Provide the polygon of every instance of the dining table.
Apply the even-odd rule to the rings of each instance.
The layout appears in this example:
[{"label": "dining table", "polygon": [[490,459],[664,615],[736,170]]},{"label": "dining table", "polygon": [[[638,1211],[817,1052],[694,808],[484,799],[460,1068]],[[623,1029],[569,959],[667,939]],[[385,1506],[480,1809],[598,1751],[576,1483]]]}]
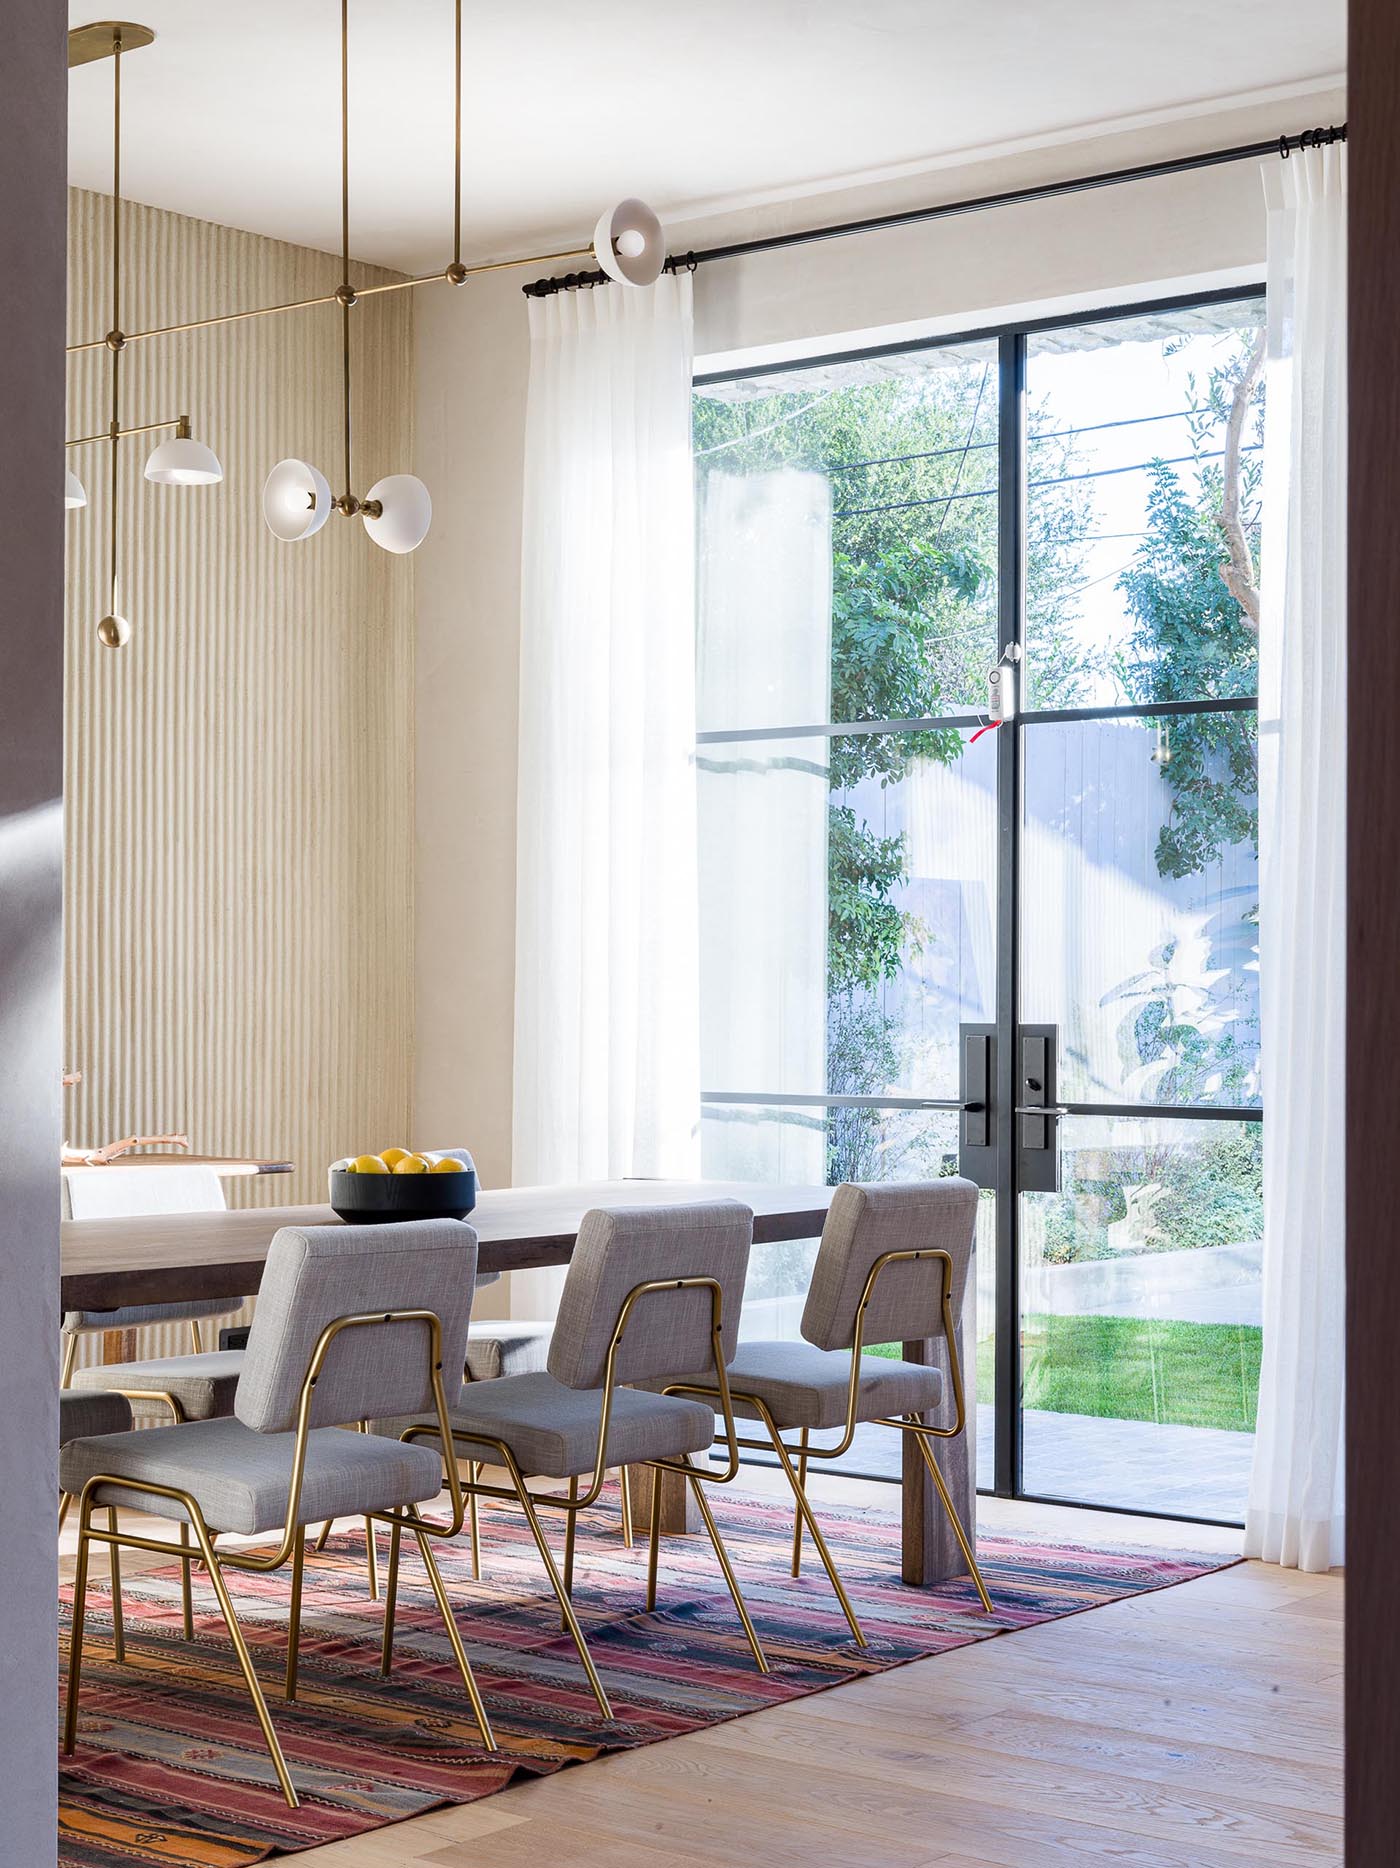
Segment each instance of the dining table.
[{"label": "dining table", "polygon": [[[61,1229],[61,1300],[64,1310],[104,1310],[127,1305],[228,1297],[231,1303],[257,1291],[269,1247],[280,1228],[343,1224],[329,1205],[264,1205],[205,1212],[64,1220]],[[833,1190],[827,1186],[718,1181],[627,1179],[481,1191],[469,1219],[479,1239],[479,1271],[504,1272],[568,1264],[584,1214],[595,1207],[641,1207],[728,1197],[744,1202],[753,1210],[755,1245],[819,1237]],[[912,1435],[903,1435],[901,1573],[906,1584],[930,1587],[964,1572],[966,1566]],[[934,1443],[936,1457],[963,1522],[975,1534],[976,1509],[972,1435]],[[663,1490],[663,1529],[691,1530],[683,1483]],[[942,1341],[917,1339],[902,1343],[905,1360],[947,1366]],[[925,1418],[941,1425],[938,1411]]]}]

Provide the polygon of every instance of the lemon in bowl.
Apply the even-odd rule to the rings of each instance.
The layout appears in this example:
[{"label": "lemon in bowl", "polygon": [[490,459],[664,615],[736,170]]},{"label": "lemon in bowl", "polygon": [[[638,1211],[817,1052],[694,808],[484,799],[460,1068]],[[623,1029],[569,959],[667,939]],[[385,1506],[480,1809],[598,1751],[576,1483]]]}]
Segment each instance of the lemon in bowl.
[{"label": "lemon in bowl", "polygon": [[388,1149],[379,1155],[362,1155],[334,1162],[329,1171],[330,1206],[342,1220],[352,1224],[389,1223],[436,1218],[464,1219],[476,1205],[478,1185],[474,1163],[467,1149],[421,1150]]}]

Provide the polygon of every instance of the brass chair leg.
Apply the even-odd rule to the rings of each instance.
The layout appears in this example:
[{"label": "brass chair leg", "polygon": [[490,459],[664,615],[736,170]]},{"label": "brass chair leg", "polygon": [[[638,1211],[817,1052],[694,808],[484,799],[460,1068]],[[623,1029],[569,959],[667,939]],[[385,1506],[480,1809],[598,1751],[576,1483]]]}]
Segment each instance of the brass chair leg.
[{"label": "brass chair leg", "polygon": [[841,1579],[815,1514],[811,1507],[792,1459],[771,1414],[763,1404],[754,1402],[755,1410],[761,1419],[794,1495],[799,1523],[805,1522],[855,1641],[859,1646],[867,1646],[868,1642]]},{"label": "brass chair leg", "polygon": [[90,1547],[89,1538],[90,1505],[85,1502],[80,1508],[79,1531],[73,1600],[68,1677],[61,1751],[70,1755],[75,1748],[79,1689],[82,1657]]},{"label": "brass chair leg", "polygon": [[371,1518],[366,1517],[364,1521],[367,1556],[367,1569],[370,1599],[378,1602],[380,1594],[377,1538],[375,1526]]},{"label": "brass chair leg", "polygon": [[[181,1568],[183,1631],[184,1639],[188,1642],[193,1641],[192,1557],[182,1559]],[[180,1540],[182,1547],[188,1549],[190,1541],[188,1522],[182,1521],[180,1525]]]},{"label": "brass chair leg", "polygon": [[59,1500],[58,1530],[61,1535],[72,1500],[72,1494],[60,1492]]},{"label": "brass chair leg", "polygon": [[630,1476],[629,1470],[625,1465],[619,1469],[621,1501],[621,1519],[623,1540],[626,1548],[632,1549],[635,1543],[633,1509]]},{"label": "brass chair leg", "polygon": [[65,1335],[60,1374],[60,1388],[65,1389],[69,1387],[78,1349],[78,1337],[76,1333],[70,1332]]},{"label": "brass chair leg", "polygon": [[295,1701],[297,1693],[300,1629],[305,1557],[305,1537],[299,1533],[293,1548],[285,1684],[285,1697],[288,1702]]},{"label": "brass chair leg", "polygon": [[391,1671],[401,1545],[402,1527],[396,1516],[391,1529],[389,1558],[384,1597],[384,1609],[380,1675],[387,1678]]},{"label": "brass chair leg", "polygon": [[[472,1572],[473,1580],[480,1581],[482,1576],[479,1507],[478,1496],[474,1490],[468,1494]],[[481,1462],[469,1461],[469,1480],[473,1486],[477,1483],[481,1469]]]},{"label": "brass chair leg", "polygon": [[[379,1598],[379,1578],[377,1536],[373,1520],[368,1515],[364,1519],[368,1579],[370,1599],[376,1602]],[[369,1425],[367,1420],[361,1420],[358,1424],[358,1431],[363,1435],[369,1434]]]},{"label": "brass chair leg", "polygon": [[443,1621],[485,1745],[490,1750],[496,1750],[496,1744],[484,1701],[464,1647],[441,1576],[432,1553],[429,1539],[423,1531],[415,1529],[415,1535]]},{"label": "brass chair leg", "polygon": [[648,1612],[654,1612],[656,1605],[662,1508],[661,1473],[653,1468],[651,1475],[651,1488],[649,1536],[648,1571],[646,1606]]},{"label": "brass chair leg", "polygon": [[[689,1478],[699,1508],[759,1671],[765,1674],[770,1671],[741,1592],[739,1584],[704,1492],[702,1481],[688,1454],[684,1462],[690,1469]],[[660,1472],[655,1470],[653,1482],[658,1493],[660,1488]]]},{"label": "brass chair leg", "polygon": [[[571,1510],[566,1517],[564,1556],[563,1585],[565,1594],[572,1599],[577,1515],[576,1511]],[[575,1476],[569,1481],[569,1498],[571,1505],[577,1501],[579,1479]],[[567,1625],[561,1618],[561,1626]]]},{"label": "brass chair leg", "polygon": [[314,1551],[318,1554],[323,1551],[329,1539],[333,1526],[333,1520],[328,1519],[322,1526],[314,1545]]},{"label": "brass chair leg", "polygon": [[574,1641],[594,1696],[605,1719],[613,1717],[611,1705],[598,1674],[581,1627],[545,1536],[527,1485],[517,1466],[511,1460],[508,1469],[552,1587],[560,1604],[564,1624]]},{"label": "brass chair leg", "polygon": [[192,1352],[197,1355],[202,1353],[202,1340],[198,1320],[190,1319],[188,1325],[192,1348]]},{"label": "brass chair leg", "polygon": [[[791,1573],[795,1578],[800,1575],[804,1523],[802,1511],[799,1506],[795,1512],[793,1547]],[[809,1429],[803,1428],[800,1434],[800,1448],[798,1466],[798,1486],[804,1496],[807,1479]]]},{"label": "brass chair leg", "polygon": [[244,1637],[236,1616],[228,1588],[211,1541],[201,1519],[196,1516],[193,1528],[242,1672],[285,1799],[291,1808],[299,1808],[299,1801]]},{"label": "brass chair leg", "polygon": [[[985,1613],[995,1613],[992,1601],[984,1583],[974,1552],[940,1470],[925,1437],[921,1434],[915,1434],[916,1439],[947,1514],[975,1585]],[[917,1421],[917,1416],[909,1416],[910,1421]]]},{"label": "brass chair leg", "polygon": [[[113,1659],[118,1664],[125,1664],[124,1614],[123,1609],[121,1567],[118,1547],[115,1542],[108,1546],[109,1556],[113,1627]],[[116,1506],[108,1507],[108,1528],[115,1539],[118,1532],[118,1519]]]}]

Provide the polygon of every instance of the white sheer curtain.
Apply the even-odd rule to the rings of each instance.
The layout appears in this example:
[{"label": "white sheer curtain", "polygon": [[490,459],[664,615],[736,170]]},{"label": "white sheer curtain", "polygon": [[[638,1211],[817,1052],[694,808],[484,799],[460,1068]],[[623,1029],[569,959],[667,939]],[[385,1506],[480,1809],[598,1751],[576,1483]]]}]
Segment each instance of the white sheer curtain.
[{"label": "white sheer curtain", "polygon": [[[640,290],[613,284],[532,301],[523,534],[512,1180],[518,1185],[628,1176],[692,1175],[698,1171],[699,1093],[695,769],[694,527],[690,413],[692,349],[691,280],[685,273]],[[552,1310],[559,1274],[520,1275],[511,1303],[515,1315]]]},{"label": "white sheer curtain", "polygon": [[1256,1444],[1246,1528],[1246,1554],[1316,1571],[1342,1561],[1343,1502],[1346,624],[1346,466],[1345,145],[1290,156],[1266,173],[1269,206],[1266,467],[1271,514],[1264,543],[1260,650],[1261,980],[1264,1042],[1264,1352]]}]

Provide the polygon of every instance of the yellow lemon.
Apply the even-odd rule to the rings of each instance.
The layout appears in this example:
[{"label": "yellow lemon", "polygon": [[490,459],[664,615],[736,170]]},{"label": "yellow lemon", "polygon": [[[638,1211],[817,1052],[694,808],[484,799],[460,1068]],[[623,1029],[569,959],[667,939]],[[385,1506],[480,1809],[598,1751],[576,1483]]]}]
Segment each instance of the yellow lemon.
[{"label": "yellow lemon", "polygon": [[422,1174],[430,1171],[430,1165],[423,1156],[416,1154],[407,1154],[395,1165],[392,1171],[396,1174]]},{"label": "yellow lemon", "polygon": [[461,1172],[465,1171],[459,1161],[452,1157],[444,1157],[432,1163],[430,1171],[434,1173]]},{"label": "yellow lemon", "polygon": [[356,1158],[351,1165],[350,1171],[367,1174],[383,1174],[390,1171],[384,1162],[379,1156],[366,1154]]},{"label": "yellow lemon", "polygon": [[396,1169],[399,1163],[407,1157],[410,1151],[397,1147],[392,1147],[380,1151],[379,1158],[390,1171]]}]

